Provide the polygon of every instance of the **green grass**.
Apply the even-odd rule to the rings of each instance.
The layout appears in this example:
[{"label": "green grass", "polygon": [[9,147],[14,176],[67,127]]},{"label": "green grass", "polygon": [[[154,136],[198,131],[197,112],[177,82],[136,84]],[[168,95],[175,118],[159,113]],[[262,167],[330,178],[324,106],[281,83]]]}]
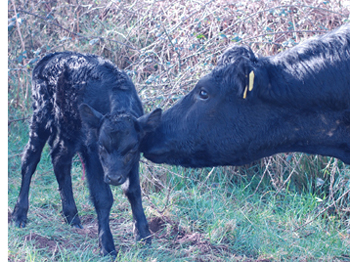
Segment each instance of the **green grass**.
[{"label": "green grass", "polygon": [[[111,214],[111,226],[116,246],[119,251],[118,261],[341,261],[350,261],[350,250],[349,227],[346,221],[335,214],[326,214],[315,218],[321,210],[320,198],[311,188],[300,193],[294,190],[285,190],[279,193],[267,182],[256,191],[256,185],[260,180],[259,169],[255,176],[236,182],[233,175],[223,168],[207,169],[187,169],[169,166],[154,166],[143,159],[141,170],[144,193],[143,199],[145,211],[154,233],[152,246],[146,246],[141,243],[135,243],[132,231],[132,218],[130,206],[119,187],[112,187],[115,200]],[[84,229],[73,229],[65,223],[60,213],[61,205],[58,191],[49,156],[49,151],[46,147],[32,181],[30,193],[30,209],[28,214],[29,222],[26,228],[20,229],[9,223],[9,261],[109,261],[109,258],[102,257],[99,253],[96,215],[90,201],[86,181],[82,181],[81,167],[77,158],[74,162],[72,175],[75,198]],[[9,210],[14,207],[20,187],[19,156],[9,157]],[[14,127],[9,140],[10,151],[17,152],[25,143],[27,135],[21,133],[26,129],[26,123],[17,122]],[[150,170],[161,174],[160,187],[151,182]],[[23,137],[20,143],[14,142],[19,134]]]}]

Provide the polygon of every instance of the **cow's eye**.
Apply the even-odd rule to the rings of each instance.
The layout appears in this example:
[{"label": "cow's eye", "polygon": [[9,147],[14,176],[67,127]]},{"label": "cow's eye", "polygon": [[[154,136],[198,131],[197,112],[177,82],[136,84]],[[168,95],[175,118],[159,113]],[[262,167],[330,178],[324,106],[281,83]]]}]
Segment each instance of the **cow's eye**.
[{"label": "cow's eye", "polygon": [[202,90],[204,89],[200,90],[199,95],[200,99],[205,100],[207,100],[209,97],[208,93],[204,90]]}]

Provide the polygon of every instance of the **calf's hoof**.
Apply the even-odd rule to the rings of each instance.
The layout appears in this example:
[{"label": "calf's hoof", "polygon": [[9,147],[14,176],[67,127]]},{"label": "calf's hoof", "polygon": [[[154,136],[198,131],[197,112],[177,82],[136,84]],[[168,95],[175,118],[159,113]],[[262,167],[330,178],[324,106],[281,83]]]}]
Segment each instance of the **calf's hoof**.
[{"label": "calf's hoof", "polygon": [[136,241],[139,241],[144,243],[148,245],[151,245],[152,241],[152,236],[150,232],[146,233],[148,234],[144,234],[142,237],[140,234],[136,234]]},{"label": "calf's hoof", "polygon": [[79,229],[83,229],[83,227],[80,223],[78,224],[71,224],[71,227]]},{"label": "calf's hoof", "polygon": [[112,251],[108,253],[108,252],[101,250],[101,254],[104,256],[110,256],[112,259],[112,261],[115,261],[117,257],[118,252],[115,250]]},{"label": "calf's hoof", "polygon": [[140,228],[140,230],[139,231],[135,225],[134,226],[134,234],[136,241],[140,241],[145,243],[149,245],[151,244],[152,240],[152,234],[150,233],[148,224]]},{"label": "calf's hoof", "polygon": [[15,226],[19,228],[23,228],[25,227],[27,223],[27,219],[26,215],[21,215],[15,207],[15,210],[12,212],[11,217],[11,221],[14,222]]},{"label": "calf's hoof", "polygon": [[152,235],[151,234],[148,236],[140,239],[140,241],[146,243],[147,245],[151,245],[152,241]]},{"label": "calf's hoof", "polygon": [[62,210],[61,212],[60,212],[64,219],[65,219],[66,223],[70,225],[70,226],[74,228],[83,229],[83,227],[81,223],[80,219],[77,213],[76,212],[72,212],[69,214],[69,212],[65,213],[69,215],[67,215],[66,216]]},{"label": "calf's hoof", "polygon": [[19,228],[24,228],[26,226],[26,222],[24,221],[19,221],[15,220],[14,223],[15,221],[15,226]]}]

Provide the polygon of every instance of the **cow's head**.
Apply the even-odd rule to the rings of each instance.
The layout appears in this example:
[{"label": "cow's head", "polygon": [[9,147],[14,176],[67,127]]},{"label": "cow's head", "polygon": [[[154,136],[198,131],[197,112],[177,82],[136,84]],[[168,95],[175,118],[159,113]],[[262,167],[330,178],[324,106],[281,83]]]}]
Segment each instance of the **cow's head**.
[{"label": "cow's head", "polygon": [[161,114],[161,110],[157,109],[150,113],[137,118],[125,112],[119,112],[115,114],[109,114],[103,115],[88,105],[83,103],[79,108],[79,109],[82,120],[84,122],[91,128],[97,130],[97,143],[99,156],[104,172],[104,181],[115,186],[123,184],[126,180],[132,168],[137,161],[139,161],[139,148],[141,141],[146,134],[154,130],[160,122]]},{"label": "cow's head", "polygon": [[267,119],[275,113],[263,104],[258,97],[260,86],[267,86],[267,77],[257,64],[259,63],[253,52],[248,48],[236,46],[226,51],[220,59],[216,68],[209,74],[201,78],[192,91],[172,107],[163,113],[161,125],[155,131],[147,135],[141,146],[141,150],[145,157],[156,163],[164,163],[195,167],[200,167],[220,165],[240,165],[261,157],[258,150],[264,143],[258,144],[259,136],[266,134]]}]

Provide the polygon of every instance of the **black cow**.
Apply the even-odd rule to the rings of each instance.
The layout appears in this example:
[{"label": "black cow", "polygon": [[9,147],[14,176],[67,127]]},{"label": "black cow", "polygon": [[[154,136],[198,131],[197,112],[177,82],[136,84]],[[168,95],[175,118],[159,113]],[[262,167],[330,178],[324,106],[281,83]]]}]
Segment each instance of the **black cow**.
[{"label": "black cow", "polygon": [[24,150],[21,169],[22,175],[22,181],[20,193],[12,217],[18,227],[24,227],[27,222],[27,214],[29,206],[28,196],[31,177],[40,159],[42,150],[47,140],[51,148],[51,156],[55,175],[59,185],[59,191],[61,196],[63,213],[68,223],[77,228],[82,228],[72,193],[71,173],[72,158],[78,151],[81,155],[86,168],[90,194],[98,216],[99,243],[103,254],[117,255],[109,225],[109,215],[113,200],[109,185],[121,185],[131,205],[133,215],[136,225],[136,239],[145,239],[149,244],[151,240],[147,221],[142,207],[138,168],[139,164],[139,145],[141,140],[147,132],[152,131],[160,120],[161,110],[156,110],[149,114],[143,116],[143,109],[134,86],[129,77],[110,62],[94,55],[86,55],[70,52],[63,52],[46,55],[36,66],[33,71],[32,82],[33,112],[30,127],[29,140]]},{"label": "black cow", "polygon": [[269,57],[257,57],[249,47],[233,46],[224,53],[213,71],[199,80],[194,89],[174,106],[163,113],[161,124],[155,131],[146,136],[141,145],[144,156],[154,162],[180,165],[188,167],[202,167],[224,165],[242,165],[261,158],[282,152],[302,152],[336,157],[350,165],[350,25],[345,25],[320,37],[313,38],[277,55]]}]

